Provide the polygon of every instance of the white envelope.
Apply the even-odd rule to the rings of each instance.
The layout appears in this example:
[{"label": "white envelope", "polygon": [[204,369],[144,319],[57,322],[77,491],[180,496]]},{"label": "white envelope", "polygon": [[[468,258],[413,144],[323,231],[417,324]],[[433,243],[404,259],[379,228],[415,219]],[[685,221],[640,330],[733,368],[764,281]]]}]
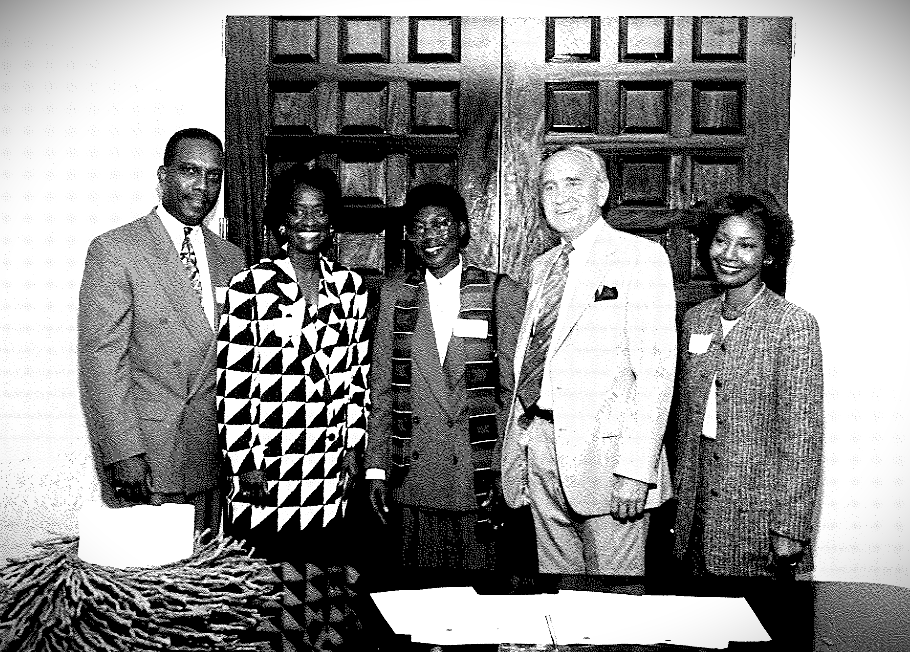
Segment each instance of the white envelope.
[{"label": "white envelope", "polygon": [[713,333],[705,334],[691,333],[688,352],[696,354],[702,354],[708,351],[708,349],[713,337]]},{"label": "white envelope", "polygon": [[486,339],[489,335],[489,325],[487,320],[478,320],[457,318],[454,324],[453,333],[456,337],[466,337]]},{"label": "white envelope", "polygon": [[215,292],[215,299],[216,303],[220,304],[224,304],[226,301],[228,287],[223,287],[215,286],[214,290]]}]

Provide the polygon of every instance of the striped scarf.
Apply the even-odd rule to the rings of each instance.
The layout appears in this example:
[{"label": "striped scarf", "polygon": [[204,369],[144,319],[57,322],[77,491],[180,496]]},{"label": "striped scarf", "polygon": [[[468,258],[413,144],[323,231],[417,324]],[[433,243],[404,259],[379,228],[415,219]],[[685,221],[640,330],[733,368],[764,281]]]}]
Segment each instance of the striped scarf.
[{"label": "striped scarf", "polygon": [[[496,417],[497,408],[498,373],[494,303],[497,276],[480,268],[465,266],[461,276],[459,318],[484,320],[491,326],[488,338],[464,337],[466,393],[469,423],[468,427],[474,470],[474,490],[480,512],[477,522],[490,522],[487,510],[481,509],[493,486],[492,452],[498,436]],[[412,337],[417,323],[419,287],[424,283],[422,270],[410,273],[403,283],[394,309],[393,326],[392,381],[393,394],[391,439],[393,473],[402,478],[409,468],[409,453],[412,429],[411,382],[412,360]]]}]

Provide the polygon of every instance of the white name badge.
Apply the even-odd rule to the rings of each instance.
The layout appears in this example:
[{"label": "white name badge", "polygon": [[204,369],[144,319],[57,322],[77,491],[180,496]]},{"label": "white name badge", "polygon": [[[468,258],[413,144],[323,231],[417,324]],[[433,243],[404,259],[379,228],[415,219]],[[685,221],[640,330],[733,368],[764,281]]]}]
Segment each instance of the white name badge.
[{"label": "white name badge", "polygon": [[489,334],[488,320],[478,320],[457,318],[454,324],[453,333],[456,337],[487,338]]},{"label": "white name badge", "polygon": [[699,354],[706,353],[713,338],[713,333],[707,334],[703,334],[691,333],[688,350],[690,353]]},{"label": "white name badge", "polygon": [[223,304],[226,302],[228,287],[221,287],[215,286],[215,299],[216,303]]}]

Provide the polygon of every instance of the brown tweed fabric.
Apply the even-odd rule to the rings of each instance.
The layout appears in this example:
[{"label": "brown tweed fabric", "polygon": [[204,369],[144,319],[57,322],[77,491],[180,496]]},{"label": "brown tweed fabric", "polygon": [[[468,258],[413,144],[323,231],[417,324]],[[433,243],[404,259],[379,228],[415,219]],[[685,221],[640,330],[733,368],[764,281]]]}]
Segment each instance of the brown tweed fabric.
[{"label": "brown tweed fabric", "polygon": [[[823,391],[822,358],[817,321],[807,312],[767,289],[726,336],[722,337],[719,297],[705,302],[687,311],[680,335],[679,356],[679,406],[677,418],[677,463],[675,488],[679,501],[676,523],[675,555],[685,559],[696,509],[704,516],[704,561],[707,572],[726,575],[767,575],[771,531],[807,543],[812,537],[812,521],[820,475],[823,426]],[[702,479],[703,498],[698,499],[703,420],[712,377],[717,373],[717,438],[710,455],[711,477]],[[689,353],[691,334],[714,334],[706,353]],[[797,572],[812,570],[810,549]]]}]

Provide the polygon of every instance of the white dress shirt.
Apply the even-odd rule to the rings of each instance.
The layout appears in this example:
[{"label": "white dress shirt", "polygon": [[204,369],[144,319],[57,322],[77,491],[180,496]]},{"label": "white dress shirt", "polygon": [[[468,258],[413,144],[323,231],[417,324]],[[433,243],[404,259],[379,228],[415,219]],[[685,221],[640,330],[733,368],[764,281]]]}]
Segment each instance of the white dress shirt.
[{"label": "white dress shirt", "polygon": [[[554,328],[554,333],[559,331],[561,320],[565,319],[564,314],[564,307],[568,306],[571,298],[577,290],[584,277],[584,268],[595,243],[604,229],[608,228],[606,222],[602,219],[598,219],[587,230],[571,241],[573,249],[569,256],[569,271],[563,295],[560,301],[559,312]],[[542,409],[552,409],[552,391],[549,366],[549,362],[553,351],[553,342],[551,341],[544,366],[540,398],[536,404]],[[538,315],[534,314],[535,323]]]},{"label": "white dress shirt", "polygon": [[460,288],[463,265],[460,257],[458,264],[451,271],[441,278],[437,278],[427,269],[425,273],[425,279],[434,333],[441,366],[445,358],[449,341],[452,335],[457,318],[460,311]]},{"label": "white dress shirt", "polygon": [[[202,306],[207,319],[214,331],[215,327],[214,320],[214,299],[203,233],[201,225],[197,225],[190,231],[190,242],[193,248],[196,258],[202,292]],[[173,242],[179,257],[185,237],[185,225],[167,211],[162,205],[155,210]]]},{"label": "white dress shirt", "polygon": [[[428,269],[425,273],[425,279],[434,333],[441,366],[443,364],[448,347],[460,309],[460,292],[463,261],[459,257],[459,263],[447,275],[437,279]],[[376,468],[367,468],[365,474],[365,479],[369,480],[373,479],[386,480],[385,470]]]}]

